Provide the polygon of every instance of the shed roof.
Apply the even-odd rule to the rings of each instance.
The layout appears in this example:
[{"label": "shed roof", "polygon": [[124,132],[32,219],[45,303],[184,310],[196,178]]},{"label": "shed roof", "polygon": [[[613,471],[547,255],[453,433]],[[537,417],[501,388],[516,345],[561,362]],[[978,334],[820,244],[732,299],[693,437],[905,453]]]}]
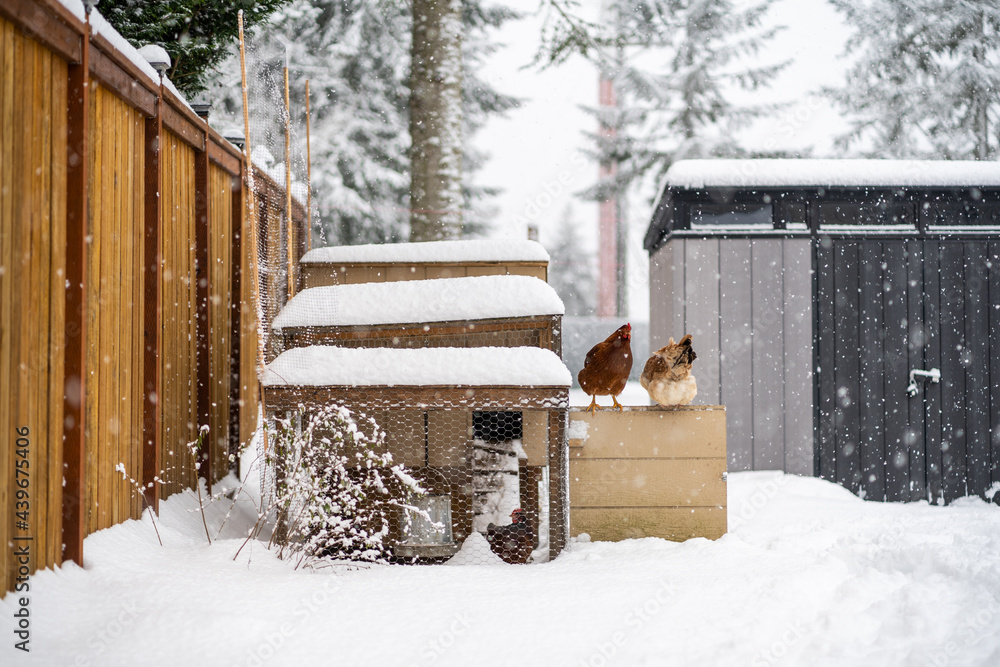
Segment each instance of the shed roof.
[{"label": "shed roof", "polygon": [[408,263],[524,262],[549,262],[549,255],[542,245],[534,241],[517,239],[485,239],[391,244],[378,244],[317,248],[306,253],[300,262],[304,264],[353,263],[377,264]]},{"label": "shed roof", "polygon": [[694,188],[715,187],[773,187],[790,186],[813,187],[875,187],[879,186],[950,187],[1000,186],[1000,163],[980,161],[909,160],[813,159],[696,159],[678,161],[671,166],[665,177],[661,193],[668,187]]},{"label": "shed roof", "polygon": [[310,326],[348,326],[456,321],[564,314],[564,305],[553,288],[539,278],[511,275],[470,277],[315,287],[304,290],[292,298],[275,318],[271,328],[276,330]]},{"label": "shed roof", "polygon": [[352,387],[375,386],[471,386],[569,387],[572,381],[570,372],[554,352],[534,347],[427,348],[407,349],[379,348],[349,348],[313,346],[291,349],[281,354],[267,366],[260,380],[265,387],[288,386],[343,386]]}]

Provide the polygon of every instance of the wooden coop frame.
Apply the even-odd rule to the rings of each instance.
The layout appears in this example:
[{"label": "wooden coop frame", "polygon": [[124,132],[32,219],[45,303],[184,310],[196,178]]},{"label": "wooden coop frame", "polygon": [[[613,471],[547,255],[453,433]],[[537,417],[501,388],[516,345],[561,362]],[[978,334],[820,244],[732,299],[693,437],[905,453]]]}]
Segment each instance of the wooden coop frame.
[{"label": "wooden coop frame", "polygon": [[[282,350],[313,345],[334,345],[344,347],[397,347],[401,348],[424,347],[511,347],[526,345],[551,350],[559,354],[561,349],[560,315],[474,320],[460,320],[420,323],[402,323],[378,325],[316,326],[286,327],[275,331],[276,343]],[[527,343],[515,341],[515,337],[527,338]]]},{"label": "wooden coop frame", "polygon": [[[550,558],[554,558],[565,546],[569,531],[568,476],[568,454],[566,431],[569,399],[567,387],[485,386],[405,386],[380,387],[332,386],[265,386],[264,393],[269,418],[297,410],[300,405],[345,405],[357,412],[395,411],[405,417],[385,427],[391,441],[396,435],[394,428],[406,428],[406,421],[414,422],[424,430],[425,466],[407,466],[416,479],[429,485],[431,493],[449,493],[452,498],[452,530],[457,540],[453,548],[434,550],[396,549],[398,556],[439,558],[456,554],[460,540],[472,533],[472,506],[461,488],[470,485],[471,467],[466,463],[471,451],[472,437],[468,438],[461,462],[456,460],[454,454],[435,450],[425,425],[434,418],[471,420],[473,412],[500,411],[521,412],[526,431],[533,429],[535,433],[525,437],[526,462],[519,470],[522,505],[536,527],[536,549],[538,520],[542,509],[538,495],[534,490],[542,477],[542,468],[549,467],[548,504]],[[433,472],[445,467],[458,468],[460,472],[450,471],[448,484],[435,481]],[[390,449],[396,460],[414,462],[406,453]],[[393,528],[391,535],[398,542],[400,533],[398,526]],[[544,449],[538,447],[538,442],[544,442]]]}]

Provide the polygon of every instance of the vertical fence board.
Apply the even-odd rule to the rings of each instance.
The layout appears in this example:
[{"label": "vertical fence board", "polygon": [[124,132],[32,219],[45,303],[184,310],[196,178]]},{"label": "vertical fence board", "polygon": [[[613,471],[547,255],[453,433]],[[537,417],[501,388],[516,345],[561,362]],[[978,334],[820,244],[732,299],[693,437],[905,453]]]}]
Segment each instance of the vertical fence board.
[{"label": "vertical fence board", "polygon": [[[883,320],[882,295],[884,279],[882,269],[882,243],[876,242],[859,243],[859,278],[860,300],[858,349],[856,354],[860,363],[860,376],[859,395],[853,398],[859,401],[860,425],[859,439],[861,475],[861,487],[866,499],[885,500],[885,463],[886,459],[884,390],[885,328],[890,323]],[[838,355],[838,362],[845,357],[846,351]]]},{"label": "vertical fence board", "polygon": [[963,358],[966,344],[964,320],[964,248],[961,242],[943,241],[940,245],[941,302],[941,338],[942,432],[943,492],[947,502],[966,494],[966,477],[967,461],[965,423],[966,388]]},{"label": "vertical fence board", "polygon": [[230,355],[232,346],[230,318],[231,314],[232,273],[231,260],[233,243],[232,234],[232,199],[231,176],[213,164],[210,168],[209,196],[210,231],[208,279],[209,291],[209,334],[210,356],[209,395],[210,407],[209,436],[211,443],[213,482],[225,475],[228,470],[229,436],[229,409],[231,378]]},{"label": "vertical fence board", "polygon": [[[924,248],[923,275],[924,291],[924,308],[925,368],[942,368],[941,343],[942,319],[941,304],[940,241],[926,241]],[[927,467],[927,485],[930,498],[934,503],[943,498],[944,480],[944,464],[942,446],[942,404],[943,399],[941,383],[926,383],[924,389],[924,398],[922,408],[925,412],[926,427],[925,431]]]},{"label": "vertical fence board", "polygon": [[860,492],[861,475],[859,445],[859,382],[860,368],[857,342],[859,334],[859,284],[858,247],[856,243],[845,241],[835,244],[834,256],[835,354],[834,376],[835,384],[835,441],[837,461],[837,481],[856,494]]},{"label": "vertical fence board", "polygon": [[[906,333],[908,353],[908,368],[930,368],[925,363],[924,352],[926,343],[925,296],[923,271],[924,257],[922,241],[912,240],[906,242],[907,282],[907,328]],[[907,421],[907,429],[904,436],[909,463],[909,500],[914,501],[926,498],[926,488],[927,464],[925,430],[925,393],[923,392],[916,397],[906,397]],[[929,388],[925,385],[924,392]]]},{"label": "vertical fence board", "polygon": [[754,409],[753,416],[754,427],[753,456],[754,470],[772,469],[783,470],[784,465],[783,338],[783,287],[781,241],[768,239],[751,241],[752,303],[753,340],[752,348]]},{"label": "vertical fence board", "polygon": [[964,407],[967,454],[967,492],[984,498],[990,485],[990,474],[989,369],[990,363],[988,310],[990,306],[988,294],[987,244],[979,241],[965,242],[964,289],[963,308],[966,344],[962,362],[965,369],[966,394]]},{"label": "vertical fence board", "polygon": [[785,409],[785,472],[812,477],[815,469],[815,457],[813,363],[813,301],[811,243],[806,239],[787,239],[782,242],[784,272],[783,361],[783,385]]},{"label": "vertical fence board", "polygon": [[908,397],[905,391],[908,381],[908,364],[907,333],[910,317],[907,310],[907,263],[905,241],[885,241],[883,260],[885,268],[882,289],[885,333],[884,374],[885,466],[885,499],[891,501],[908,500],[910,491],[910,466],[907,437],[909,427],[908,416]]},{"label": "vertical fence board", "polygon": [[[991,478],[992,483],[1000,483],[1000,242],[990,242],[989,247],[989,320],[990,332],[989,336],[990,358],[990,423],[992,428],[990,436]],[[994,502],[1000,503],[1000,493],[994,497]]]},{"label": "vertical fence board", "polygon": [[[0,428],[7,446],[0,453],[0,511],[0,542],[6,546],[30,544],[29,571],[62,562],[62,447],[63,355],[65,279],[67,66],[47,49],[4,19],[0,19],[0,172],[0,382],[5,389],[0,397]],[[0,558],[0,584],[5,592],[15,585],[19,567],[9,547]],[[18,480],[28,479],[27,496],[18,498]],[[17,437],[27,436],[19,446]]]},{"label": "vertical fence board", "polygon": [[714,405],[719,403],[720,351],[719,292],[719,241],[715,239],[700,239],[686,241],[684,261],[687,278],[687,302],[685,327],[673,334],[676,341],[688,333],[693,334],[693,345],[698,354],[696,375],[704,380],[698,387],[697,403]]},{"label": "vertical fence board", "polygon": [[752,360],[751,246],[749,240],[720,240],[720,261],[721,281],[719,312],[721,379],[720,401],[726,406],[728,457],[727,466],[730,471],[753,470],[753,410],[754,402]]},{"label": "vertical fence board", "polygon": [[161,359],[161,459],[165,474],[161,493],[164,498],[195,484],[194,462],[186,446],[196,437],[197,405],[195,386],[196,361],[195,350],[196,339],[194,262],[195,214],[193,194],[194,184],[194,151],[170,132],[163,131],[163,231],[160,242],[163,259],[162,321],[163,353]]},{"label": "vertical fence board", "polygon": [[66,254],[67,240],[66,230],[67,156],[68,120],[65,110],[68,103],[68,69],[65,62],[57,58],[51,58],[51,113],[52,127],[49,159],[51,164],[51,188],[49,205],[52,229],[51,238],[52,255],[50,299],[51,321],[49,348],[52,362],[49,380],[47,421],[50,429],[48,452],[48,529],[49,550],[47,563],[57,564],[61,562],[63,540],[62,535],[63,477],[63,430],[64,416],[63,403],[65,370],[64,369],[65,299],[67,276]]}]

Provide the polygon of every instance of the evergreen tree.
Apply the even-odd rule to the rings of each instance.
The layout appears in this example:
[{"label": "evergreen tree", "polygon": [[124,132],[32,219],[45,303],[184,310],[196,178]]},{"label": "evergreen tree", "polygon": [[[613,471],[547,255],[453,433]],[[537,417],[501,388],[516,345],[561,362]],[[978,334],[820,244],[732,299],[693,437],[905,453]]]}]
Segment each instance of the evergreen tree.
[{"label": "evergreen tree", "polygon": [[593,315],[596,307],[596,288],[592,255],[583,249],[579,232],[579,223],[575,218],[572,206],[568,205],[563,214],[554,244],[547,248],[550,255],[549,272],[549,282],[563,301],[567,315]]},{"label": "evergreen tree", "polygon": [[149,44],[158,44],[166,50],[172,61],[167,76],[181,92],[190,98],[205,90],[207,80],[212,71],[228,57],[230,47],[238,38],[238,11],[243,10],[246,29],[265,21],[272,12],[291,0],[101,0],[99,10],[112,26],[137,48]]},{"label": "evergreen tree", "polygon": [[848,53],[860,53],[842,88],[826,92],[853,119],[850,131],[837,143],[844,151],[854,149],[862,155],[893,158],[996,159],[1000,144],[1000,6],[992,0],[830,0],[854,30],[847,46]]},{"label": "evergreen tree", "polygon": [[[293,115],[304,113],[304,82],[311,80],[313,200],[328,243],[352,244],[402,241],[408,239],[409,195],[409,49],[411,25],[410,4],[399,0],[297,0],[275,14],[272,22],[253,36],[255,52],[281,54],[287,46]],[[489,35],[515,14],[504,8],[486,6],[479,0],[467,0],[463,5],[463,134],[466,138],[462,190],[465,210],[472,212],[466,221],[467,233],[482,229],[483,201],[494,191],[475,184],[475,171],[485,157],[469,149],[469,138],[493,115],[511,109],[518,101],[495,90],[476,75],[483,58],[495,48]],[[213,90],[221,118],[242,133],[242,106],[238,64],[215,79]],[[265,100],[274,116],[278,100]]]},{"label": "evergreen tree", "polygon": [[786,64],[748,65],[744,59],[757,55],[779,28],[766,26],[764,20],[773,0],[767,0],[737,9],[733,0],[615,0],[608,9],[613,17],[611,31],[594,36],[594,59],[612,85],[618,106],[590,110],[605,131],[589,134],[593,147],[589,154],[601,163],[618,165],[614,173],[585,194],[600,201],[625,190],[645,176],[654,174],[657,181],[675,160],[702,157],[737,157],[748,153],[736,140],[736,132],[760,116],[773,111],[777,105],[740,103],[735,100],[738,91],[753,91],[767,86]]}]

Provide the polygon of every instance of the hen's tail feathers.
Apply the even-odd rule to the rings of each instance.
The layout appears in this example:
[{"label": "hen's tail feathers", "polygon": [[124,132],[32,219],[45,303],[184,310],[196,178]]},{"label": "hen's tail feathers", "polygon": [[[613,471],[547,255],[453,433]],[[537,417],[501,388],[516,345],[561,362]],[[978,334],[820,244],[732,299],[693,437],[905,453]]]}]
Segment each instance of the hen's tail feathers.
[{"label": "hen's tail feathers", "polygon": [[682,364],[690,364],[698,357],[692,347],[692,336],[689,334],[682,339],[678,345],[681,349],[678,354],[674,366]]}]

